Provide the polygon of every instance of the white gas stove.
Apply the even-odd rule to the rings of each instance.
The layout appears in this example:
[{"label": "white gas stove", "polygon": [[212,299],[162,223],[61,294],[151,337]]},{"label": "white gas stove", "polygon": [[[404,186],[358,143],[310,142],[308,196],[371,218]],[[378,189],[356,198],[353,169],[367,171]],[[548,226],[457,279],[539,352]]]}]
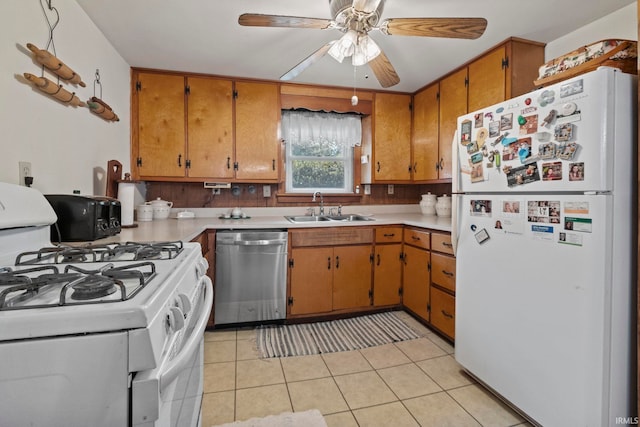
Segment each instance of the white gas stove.
[{"label": "white gas stove", "polygon": [[95,244],[77,247],[52,246],[49,240],[49,227],[57,218],[44,196],[33,189],[0,183],[0,396],[0,425],[67,426],[198,426],[202,391],[203,334],[212,307],[213,293],[211,282],[206,275],[208,266],[197,243],[170,242]]}]

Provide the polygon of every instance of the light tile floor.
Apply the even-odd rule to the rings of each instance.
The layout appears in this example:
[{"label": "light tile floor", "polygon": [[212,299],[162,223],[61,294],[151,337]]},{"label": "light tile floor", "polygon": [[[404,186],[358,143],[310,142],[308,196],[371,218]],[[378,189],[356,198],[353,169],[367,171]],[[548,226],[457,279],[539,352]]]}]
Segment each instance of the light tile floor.
[{"label": "light tile floor", "polygon": [[446,426],[483,426],[487,427],[530,426],[519,416],[464,374],[453,357],[453,347],[404,312],[396,312],[423,338],[360,350],[299,357],[260,359],[256,347],[254,329],[223,330],[207,332],[205,338],[204,393],[202,415],[202,427],[209,427],[219,424],[293,411],[321,410],[329,427]]}]

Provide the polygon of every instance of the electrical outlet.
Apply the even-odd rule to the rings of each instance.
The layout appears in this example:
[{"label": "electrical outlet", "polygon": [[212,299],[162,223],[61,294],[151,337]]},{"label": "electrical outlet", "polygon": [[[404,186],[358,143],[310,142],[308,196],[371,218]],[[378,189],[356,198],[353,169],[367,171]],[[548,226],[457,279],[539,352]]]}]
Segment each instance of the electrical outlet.
[{"label": "electrical outlet", "polygon": [[369,184],[364,184],[364,194],[367,195],[371,195],[371,185]]},{"label": "electrical outlet", "polygon": [[213,188],[212,190],[212,194],[215,195],[220,195],[221,193],[221,189],[219,188]]},{"label": "electrical outlet", "polygon": [[20,161],[19,164],[19,185],[26,186],[25,179],[25,177],[32,177],[32,169],[31,164],[30,162]]},{"label": "electrical outlet", "polygon": [[388,184],[388,195],[393,195],[394,193],[394,184]]},{"label": "electrical outlet", "polygon": [[269,185],[263,185],[263,198],[264,196],[266,198],[271,197],[271,186]]}]

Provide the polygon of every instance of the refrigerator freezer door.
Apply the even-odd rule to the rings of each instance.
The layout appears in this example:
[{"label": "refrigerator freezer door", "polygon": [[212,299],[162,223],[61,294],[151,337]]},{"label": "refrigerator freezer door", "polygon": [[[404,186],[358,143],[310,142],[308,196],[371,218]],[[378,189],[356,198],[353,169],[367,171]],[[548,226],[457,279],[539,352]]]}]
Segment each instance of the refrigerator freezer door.
[{"label": "refrigerator freezer door", "polygon": [[627,177],[632,173],[627,161],[632,155],[632,141],[634,137],[634,77],[607,67],[594,71],[458,118],[458,171],[459,179],[458,192],[555,192],[616,191],[614,176]]},{"label": "refrigerator freezer door", "polygon": [[[465,195],[460,197],[460,228],[457,257],[456,330],[456,358],[460,364],[486,384],[542,425],[602,426],[614,424],[614,417],[628,415],[630,319],[630,272],[623,261],[632,251],[630,245],[612,247],[613,195],[524,196],[520,195]],[[616,311],[612,325],[612,305],[616,305]]]}]

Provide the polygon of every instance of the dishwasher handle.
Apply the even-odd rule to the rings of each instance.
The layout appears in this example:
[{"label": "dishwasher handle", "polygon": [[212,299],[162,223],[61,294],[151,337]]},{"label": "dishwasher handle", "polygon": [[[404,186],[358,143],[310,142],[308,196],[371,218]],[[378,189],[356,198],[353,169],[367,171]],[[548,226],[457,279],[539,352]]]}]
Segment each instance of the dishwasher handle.
[{"label": "dishwasher handle", "polygon": [[275,239],[271,240],[238,240],[231,243],[223,243],[227,245],[244,246],[269,246],[274,245],[287,244],[287,239]]}]

